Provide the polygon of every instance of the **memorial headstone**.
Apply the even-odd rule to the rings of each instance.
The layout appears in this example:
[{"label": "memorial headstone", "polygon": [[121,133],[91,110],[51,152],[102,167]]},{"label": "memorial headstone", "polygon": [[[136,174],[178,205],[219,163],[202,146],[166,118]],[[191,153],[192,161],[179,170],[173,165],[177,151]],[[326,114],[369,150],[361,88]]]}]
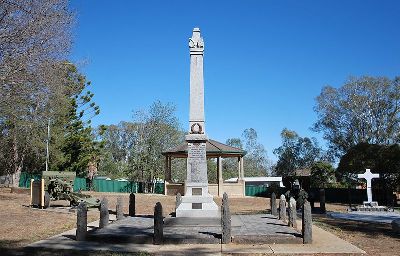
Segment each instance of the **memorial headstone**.
[{"label": "memorial headstone", "polygon": [[85,203],[84,202],[80,202],[77,208],[77,221],[76,236],[76,240],[79,241],[84,241],[86,240],[87,232],[87,208]]},{"label": "memorial headstone", "polygon": [[286,207],[286,199],[284,195],[282,195],[280,196],[279,209],[279,219],[283,221],[284,222],[288,221],[287,220]]},{"label": "memorial headstone", "polygon": [[103,228],[107,226],[109,223],[109,215],[108,202],[107,198],[103,197],[100,204],[100,213],[99,228]]},{"label": "memorial headstone", "polygon": [[310,203],[306,200],[305,199],[302,210],[302,228],[303,244],[307,244],[312,243],[312,219],[311,208]]},{"label": "memorial headstone", "polygon": [[290,227],[297,228],[297,217],[296,204],[296,200],[292,197],[290,197],[289,202],[289,215],[288,226]]},{"label": "memorial headstone", "polygon": [[129,197],[129,216],[134,217],[135,215],[135,194],[133,193],[131,193]]},{"label": "memorial headstone", "polygon": [[116,219],[118,220],[122,220],[124,218],[123,209],[123,202],[121,197],[119,197],[117,198],[116,211]]},{"label": "memorial headstone", "polygon": [[229,201],[227,193],[226,192],[223,194],[222,205],[221,221],[222,227],[222,244],[227,244],[231,242],[231,216],[229,206]]},{"label": "memorial headstone", "polygon": [[204,44],[203,38],[201,37],[199,28],[194,28],[192,36],[189,40],[190,58],[190,99],[189,122],[189,133],[184,137],[188,145],[187,174],[185,182],[185,193],[180,204],[176,210],[176,217],[219,217],[219,210],[208,190],[207,164],[206,155],[206,143],[208,139],[205,132],[204,103],[204,87],[203,66]]},{"label": "memorial headstone", "polygon": [[276,194],[273,192],[271,195],[270,203],[271,207],[271,214],[274,216],[278,216],[277,206],[276,201]]},{"label": "memorial headstone", "polygon": [[160,202],[157,202],[154,208],[154,230],[153,243],[157,245],[163,244],[163,213],[162,206]]}]

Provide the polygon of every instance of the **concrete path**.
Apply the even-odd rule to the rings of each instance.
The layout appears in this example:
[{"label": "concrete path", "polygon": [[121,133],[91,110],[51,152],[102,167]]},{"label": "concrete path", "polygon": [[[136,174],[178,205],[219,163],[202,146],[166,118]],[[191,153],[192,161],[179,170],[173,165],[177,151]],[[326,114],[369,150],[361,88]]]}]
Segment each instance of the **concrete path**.
[{"label": "concrete path", "polygon": [[[76,228],[45,240],[36,242],[27,246],[29,248],[46,248],[58,250],[79,250],[94,251],[98,250],[118,252],[148,252],[157,255],[221,255],[233,253],[244,254],[306,254],[329,253],[343,254],[347,253],[360,254],[365,252],[351,244],[320,228],[313,226],[313,243],[308,245],[298,244],[233,244],[226,245],[216,244],[167,244],[163,245],[143,244],[124,242],[111,241],[107,242],[91,241],[79,242],[75,241],[75,234]],[[98,221],[88,224],[88,231],[98,226]],[[117,226],[114,223],[108,227]]]},{"label": "concrete path", "polygon": [[358,221],[367,222],[388,223],[390,224],[393,220],[398,219],[400,219],[400,214],[396,212],[355,212],[347,213],[331,212],[327,214],[327,215],[332,218],[338,219],[342,219]]}]

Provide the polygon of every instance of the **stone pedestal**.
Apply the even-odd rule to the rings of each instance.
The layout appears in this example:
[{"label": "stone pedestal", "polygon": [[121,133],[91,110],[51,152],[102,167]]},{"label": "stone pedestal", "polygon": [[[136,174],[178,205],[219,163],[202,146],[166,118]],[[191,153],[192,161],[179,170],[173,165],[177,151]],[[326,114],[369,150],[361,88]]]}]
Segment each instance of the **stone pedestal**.
[{"label": "stone pedestal", "polygon": [[176,217],[209,217],[211,218],[220,216],[219,208],[213,200],[213,197],[208,192],[207,164],[206,159],[206,142],[207,138],[205,135],[193,134],[190,134],[185,137],[188,143],[187,176],[185,186],[185,196],[182,196],[180,203],[176,210]]}]

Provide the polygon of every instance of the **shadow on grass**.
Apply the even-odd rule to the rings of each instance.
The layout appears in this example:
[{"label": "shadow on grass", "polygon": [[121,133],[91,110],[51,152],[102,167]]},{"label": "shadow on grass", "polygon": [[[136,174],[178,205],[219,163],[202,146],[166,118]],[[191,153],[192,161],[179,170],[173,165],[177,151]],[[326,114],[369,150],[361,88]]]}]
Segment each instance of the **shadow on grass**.
[{"label": "shadow on grass", "polygon": [[400,239],[400,234],[396,234],[392,229],[391,224],[381,223],[376,223],[356,221],[349,220],[337,219],[321,217],[314,217],[314,221],[316,221],[325,224],[334,228],[334,229],[339,228],[345,231],[355,232],[359,232],[363,233],[367,236],[372,238],[378,236],[376,235],[381,235]]}]

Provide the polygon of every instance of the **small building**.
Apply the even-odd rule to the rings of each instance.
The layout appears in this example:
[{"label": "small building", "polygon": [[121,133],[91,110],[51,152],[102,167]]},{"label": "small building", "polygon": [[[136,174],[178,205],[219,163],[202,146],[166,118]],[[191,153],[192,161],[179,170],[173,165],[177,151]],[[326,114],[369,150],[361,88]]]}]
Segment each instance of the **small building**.
[{"label": "small building", "polygon": [[[217,158],[217,176],[218,184],[209,184],[208,187],[209,193],[214,196],[222,196],[225,191],[230,197],[241,197],[245,196],[244,169],[244,163],[243,158],[246,153],[245,151],[239,148],[233,147],[211,139],[206,142],[206,159]],[[187,159],[188,153],[188,145],[186,141],[180,145],[162,153],[165,157],[165,185],[164,189],[165,195],[175,195],[179,193],[184,196],[185,188],[184,183],[179,183],[173,182],[171,178],[172,176],[171,164],[174,158],[183,158]],[[232,182],[224,183],[222,176],[222,162],[224,158],[237,158],[238,174],[238,178],[236,178],[236,182]]]},{"label": "small building", "polygon": [[[286,187],[283,185],[282,178],[283,177],[244,177],[243,179],[246,187],[246,185],[249,185],[260,186],[271,187],[271,185],[275,184],[280,187]],[[237,177],[233,178],[231,178],[224,181],[228,183],[231,182],[237,182]]]}]

